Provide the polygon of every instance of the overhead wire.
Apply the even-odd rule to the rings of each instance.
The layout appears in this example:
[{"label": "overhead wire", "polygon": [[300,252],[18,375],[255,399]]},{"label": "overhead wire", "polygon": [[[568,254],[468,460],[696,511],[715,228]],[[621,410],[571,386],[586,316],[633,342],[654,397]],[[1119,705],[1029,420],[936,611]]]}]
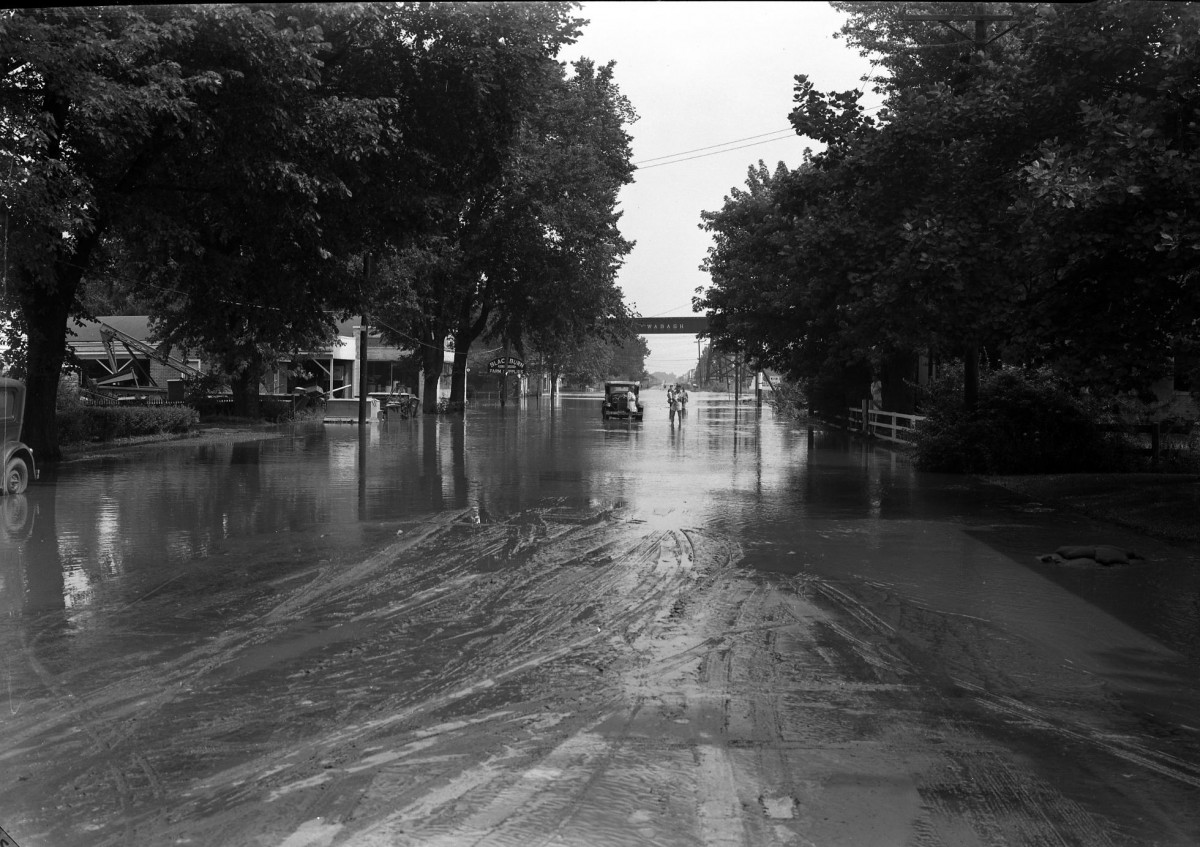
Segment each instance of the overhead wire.
[{"label": "overhead wire", "polygon": [[791,133],[795,134],[792,126],[761,134],[732,140],[727,142],[707,146],[656,157],[652,157],[632,163],[639,166],[645,162],[653,162],[665,159],[670,159],[681,156],[727,146],[731,144],[763,138],[770,135],[776,135],[782,132]]},{"label": "overhead wire", "polygon": [[[698,159],[781,140],[795,135],[795,129],[791,126],[768,132],[732,140],[725,142],[665,155],[641,159],[632,163],[639,171]],[[876,111],[886,105],[881,103],[861,110],[864,112]],[[744,141],[751,141],[752,143],[733,147],[729,146]],[[775,138],[766,138],[771,135],[780,135]],[[692,153],[700,154],[692,157]],[[766,139],[757,141],[753,139]]]},{"label": "overhead wire", "polygon": [[[727,148],[723,150],[716,150],[712,152],[666,161],[644,166],[638,166],[638,170],[646,170],[685,162],[697,159],[710,157],[724,153],[744,149],[751,147],[783,140],[788,140],[789,136],[780,136],[780,137]],[[797,137],[793,135],[790,137]]]}]

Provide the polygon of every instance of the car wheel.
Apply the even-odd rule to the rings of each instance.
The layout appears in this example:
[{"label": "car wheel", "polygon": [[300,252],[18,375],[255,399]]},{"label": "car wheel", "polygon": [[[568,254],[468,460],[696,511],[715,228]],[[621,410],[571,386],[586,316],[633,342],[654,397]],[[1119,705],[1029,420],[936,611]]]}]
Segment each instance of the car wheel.
[{"label": "car wheel", "polygon": [[4,480],[4,494],[21,494],[27,489],[29,474],[28,466],[22,458],[16,456],[10,460],[5,469]]}]

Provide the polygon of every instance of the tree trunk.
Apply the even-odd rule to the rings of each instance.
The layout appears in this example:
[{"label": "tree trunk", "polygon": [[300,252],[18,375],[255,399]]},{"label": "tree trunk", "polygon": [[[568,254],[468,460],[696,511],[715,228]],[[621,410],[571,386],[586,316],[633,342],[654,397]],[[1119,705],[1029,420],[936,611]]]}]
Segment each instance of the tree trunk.
[{"label": "tree trunk", "polygon": [[880,372],[882,406],[884,410],[900,413],[911,414],[915,411],[915,391],[913,387],[916,381],[918,362],[916,353],[902,352],[891,356],[884,360]]},{"label": "tree trunk", "polygon": [[33,449],[37,458],[53,462],[61,457],[56,418],[57,391],[65,354],[68,320],[76,301],[83,273],[100,239],[104,226],[98,221],[93,230],[78,240],[75,251],[54,261],[52,283],[42,285],[26,276],[18,290],[17,297],[25,321],[28,341],[26,364],[26,405],[23,419],[22,440]]},{"label": "tree trunk", "polygon": [[451,381],[451,389],[449,401],[449,408],[459,411],[465,408],[466,374],[467,357],[472,344],[482,333],[486,327],[491,308],[485,305],[472,320],[475,300],[472,296],[464,302],[460,318],[459,329],[455,334],[455,349]]},{"label": "tree trunk", "polygon": [[426,414],[432,414],[437,412],[439,380],[444,362],[442,347],[427,344],[422,347],[421,358],[424,373],[422,391],[423,395],[422,406],[422,412]]},{"label": "tree trunk", "polygon": [[231,384],[233,395],[233,411],[235,416],[253,419],[259,418],[261,410],[259,399],[259,366],[250,365],[232,377]]},{"label": "tree trunk", "polygon": [[58,278],[53,289],[40,288],[35,285],[22,287],[21,309],[25,318],[28,341],[26,365],[26,400],[21,439],[30,446],[38,460],[54,461],[61,457],[56,420],[57,391],[65,354],[67,324],[78,284],[78,273],[73,283]]},{"label": "tree trunk", "polygon": [[968,345],[964,355],[964,375],[963,396],[964,408],[969,413],[974,413],[978,403],[979,383],[980,379],[979,372],[979,348],[975,345]]},{"label": "tree trunk", "polygon": [[465,409],[466,369],[470,341],[461,341],[456,337],[449,403],[449,411],[460,412]]}]

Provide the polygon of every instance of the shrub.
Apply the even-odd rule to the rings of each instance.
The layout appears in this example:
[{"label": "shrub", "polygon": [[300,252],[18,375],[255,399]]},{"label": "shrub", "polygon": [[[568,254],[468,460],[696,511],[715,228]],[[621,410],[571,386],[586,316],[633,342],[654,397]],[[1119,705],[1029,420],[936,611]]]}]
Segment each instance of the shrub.
[{"label": "shrub", "polygon": [[229,378],[212,372],[199,375],[185,375],[182,380],[184,387],[184,399],[190,405],[195,406],[202,401],[214,396],[228,393]]},{"label": "shrub", "polygon": [[1124,463],[1124,449],[1097,428],[1101,413],[1099,402],[1077,391],[1047,368],[1028,369],[1006,366],[981,375],[977,409],[969,414],[962,405],[962,367],[951,369],[927,389],[921,403],[927,417],[917,428],[914,457],[917,467],[926,470],[965,473],[1006,474],[1079,472],[1115,469]]},{"label": "shrub", "polygon": [[288,423],[300,417],[295,413],[295,404],[293,400],[269,399],[260,400],[259,416],[263,421],[273,423]]},{"label": "shrub", "polygon": [[190,407],[173,405],[151,406],[78,406],[58,409],[59,442],[64,443],[87,441],[104,441],[137,436],[187,433],[195,421],[195,413]]},{"label": "shrub", "polygon": [[766,400],[777,413],[795,417],[802,417],[806,415],[808,410],[808,399],[805,392],[801,386],[795,383],[780,379],[773,384],[773,390],[764,393]]},{"label": "shrub", "polygon": [[90,420],[87,415],[89,409],[80,398],[79,385],[64,377],[59,383],[56,401],[56,418],[58,430],[58,442],[63,443],[90,441]]}]

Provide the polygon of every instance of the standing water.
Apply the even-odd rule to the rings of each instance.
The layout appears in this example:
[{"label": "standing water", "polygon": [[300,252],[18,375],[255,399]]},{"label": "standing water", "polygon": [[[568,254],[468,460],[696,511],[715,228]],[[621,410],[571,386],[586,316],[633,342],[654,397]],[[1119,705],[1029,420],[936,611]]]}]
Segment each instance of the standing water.
[{"label": "standing water", "polygon": [[[0,760],[12,776],[0,789],[0,825],[23,845],[206,843],[288,844],[525,843],[532,833],[553,833],[545,843],[927,843],[912,833],[939,831],[952,844],[969,828],[984,844],[1028,826],[1059,843],[1141,843],[1105,835],[1107,807],[1121,826],[1151,805],[1156,844],[1189,843],[1198,821],[1171,804],[1200,788],[1199,563],[1177,548],[1034,506],[970,479],[916,473],[902,453],[717,394],[694,393],[686,420],[671,424],[663,392],[647,390],[645,422],[601,419],[599,396],[529,399],[519,406],[477,405],[461,416],[286,428],[265,439],[220,443],[172,442],[65,464],[21,498],[7,498],[0,550],[0,657],[9,707],[0,712]],[[1106,543],[1138,550],[1148,564],[1091,571],[1054,569],[1037,558],[1065,543]],[[1046,792],[1015,804],[1026,811],[997,823],[995,805],[1032,780]],[[875,824],[806,812],[877,803]],[[845,749],[874,763],[848,783]]]}]

